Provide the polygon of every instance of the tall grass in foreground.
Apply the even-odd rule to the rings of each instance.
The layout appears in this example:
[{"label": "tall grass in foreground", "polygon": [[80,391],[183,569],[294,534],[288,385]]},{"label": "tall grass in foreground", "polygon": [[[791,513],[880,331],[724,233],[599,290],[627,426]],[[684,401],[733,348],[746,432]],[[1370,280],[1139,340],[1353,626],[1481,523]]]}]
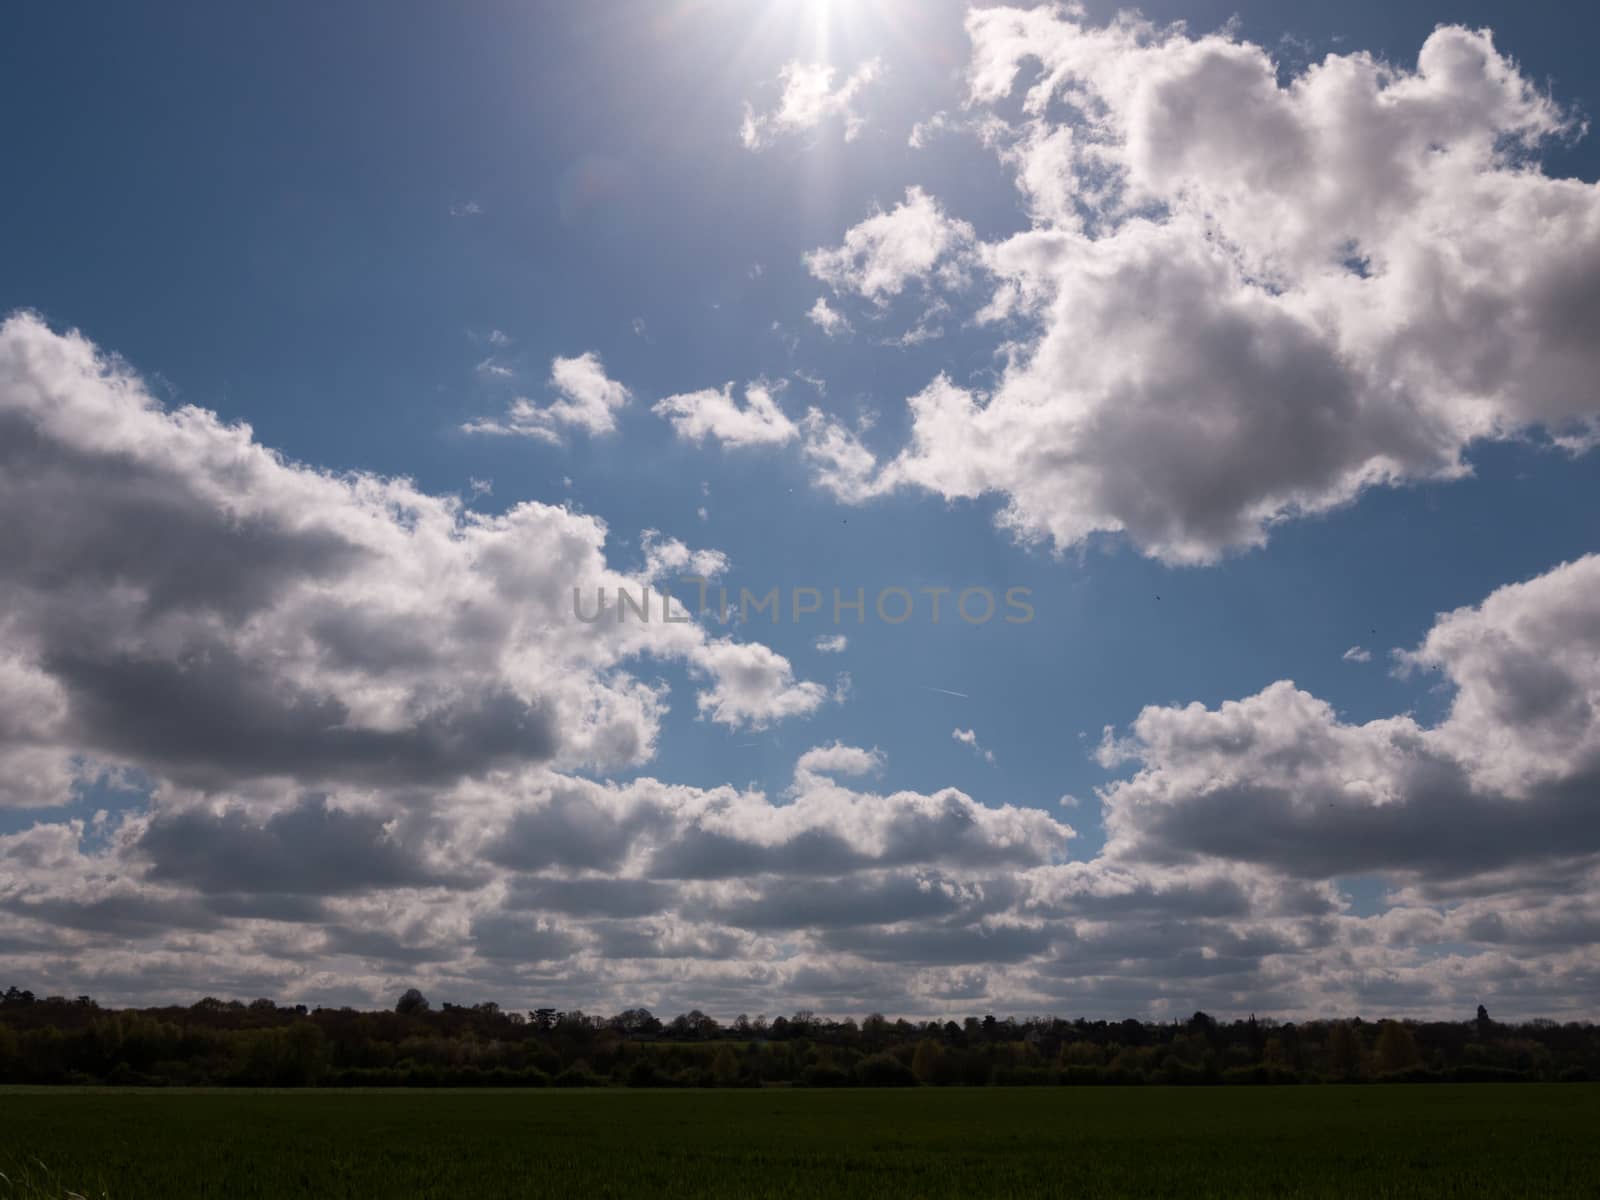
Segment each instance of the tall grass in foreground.
[{"label": "tall grass in foreground", "polygon": [[25,1158],[18,1162],[0,1164],[0,1200],[109,1200],[109,1195],[104,1189],[88,1192],[75,1190],[56,1179],[48,1166],[42,1160]]}]

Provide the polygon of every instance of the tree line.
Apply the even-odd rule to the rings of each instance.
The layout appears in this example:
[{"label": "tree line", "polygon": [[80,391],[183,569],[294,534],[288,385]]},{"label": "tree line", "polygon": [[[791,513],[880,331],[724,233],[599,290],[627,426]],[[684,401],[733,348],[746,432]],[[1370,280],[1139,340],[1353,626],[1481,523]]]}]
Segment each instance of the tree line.
[{"label": "tree line", "polygon": [[982,1086],[1271,1084],[1537,1081],[1568,1082],[1600,1079],[1600,1026],[1539,1020],[1510,1024],[1493,1021],[1483,1007],[1467,1021],[1215,1019],[1201,1011],[1182,1021],[969,1017],[960,1022],[822,1018],[807,1010],[773,1018],[740,1016],[726,1025],[697,1010],[664,1020],[639,1007],[606,1018],[548,1008],[510,1012],[493,1003],[434,1006],[413,988],[389,1012],[205,998],[192,1005],[113,1010],[87,997],[44,997],[13,987],[0,995],[0,1083],[157,1086],[538,1087]]}]

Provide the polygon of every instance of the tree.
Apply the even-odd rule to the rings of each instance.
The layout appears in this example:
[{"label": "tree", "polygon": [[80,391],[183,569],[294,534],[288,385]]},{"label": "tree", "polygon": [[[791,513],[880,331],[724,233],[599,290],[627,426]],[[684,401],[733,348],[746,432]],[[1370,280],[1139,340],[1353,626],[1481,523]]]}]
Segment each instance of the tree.
[{"label": "tree", "polygon": [[1103,1052],[1097,1044],[1086,1040],[1077,1040],[1062,1044],[1059,1054],[1061,1064],[1065,1066],[1097,1066],[1103,1063]]},{"label": "tree", "polygon": [[737,1084],[740,1074],[738,1061],[732,1050],[727,1044],[722,1044],[712,1060],[711,1073],[716,1085],[725,1087]]},{"label": "tree", "polygon": [[405,991],[396,1003],[395,1011],[401,1015],[410,1016],[422,1015],[431,1011],[431,1004],[423,994],[417,988],[413,987]]},{"label": "tree", "polygon": [[646,1008],[639,1007],[626,1010],[613,1018],[612,1024],[620,1032],[629,1037],[636,1037],[644,1035],[654,1035],[660,1032],[663,1023]]},{"label": "tree", "polygon": [[943,1047],[936,1041],[930,1038],[924,1038],[918,1045],[912,1060],[912,1072],[921,1083],[931,1085],[937,1082],[941,1073],[944,1057]]},{"label": "tree", "polygon": [[885,1053],[870,1056],[861,1060],[856,1067],[856,1075],[862,1085],[870,1087],[886,1087],[917,1086],[919,1081],[913,1071],[893,1055]]},{"label": "tree", "polygon": [[1400,1071],[1419,1065],[1420,1057],[1411,1028],[1400,1022],[1391,1020],[1383,1023],[1376,1046],[1379,1069],[1384,1072]]},{"label": "tree", "polygon": [[1328,1052],[1330,1068],[1336,1076],[1348,1078],[1360,1074],[1363,1047],[1360,1039],[1349,1024],[1341,1021],[1335,1024],[1330,1031]]}]

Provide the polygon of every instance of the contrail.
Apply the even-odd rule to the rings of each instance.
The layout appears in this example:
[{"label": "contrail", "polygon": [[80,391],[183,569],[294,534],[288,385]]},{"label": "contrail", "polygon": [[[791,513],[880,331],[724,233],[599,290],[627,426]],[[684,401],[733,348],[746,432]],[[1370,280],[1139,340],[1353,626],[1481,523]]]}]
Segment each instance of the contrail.
[{"label": "contrail", "polygon": [[928,685],[929,690],[965,699],[971,698],[967,694],[939,687]]}]

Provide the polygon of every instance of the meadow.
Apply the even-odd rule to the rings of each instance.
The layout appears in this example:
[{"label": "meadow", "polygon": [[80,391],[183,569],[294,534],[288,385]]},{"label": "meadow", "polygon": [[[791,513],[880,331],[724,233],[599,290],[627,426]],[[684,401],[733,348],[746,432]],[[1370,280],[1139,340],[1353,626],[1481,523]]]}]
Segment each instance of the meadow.
[{"label": "meadow", "polygon": [[1600,1085],[1505,1084],[1221,1088],[885,1089],[336,1091],[8,1088],[0,1098],[0,1197],[162,1198],[667,1196],[818,1197],[1076,1196],[1483,1197],[1600,1195]]}]

